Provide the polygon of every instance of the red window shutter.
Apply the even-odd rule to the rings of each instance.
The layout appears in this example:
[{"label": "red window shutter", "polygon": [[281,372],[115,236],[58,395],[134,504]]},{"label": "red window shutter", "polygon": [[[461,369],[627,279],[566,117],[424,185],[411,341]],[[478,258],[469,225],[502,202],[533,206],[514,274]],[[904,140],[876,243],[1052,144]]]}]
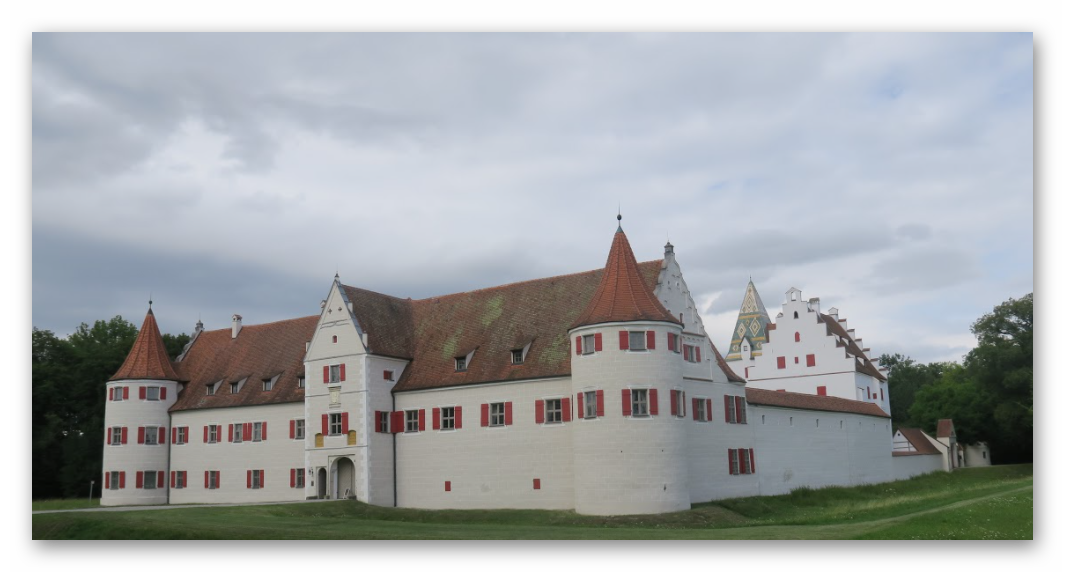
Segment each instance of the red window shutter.
[{"label": "red window shutter", "polygon": [[562,399],[562,418],[563,422],[571,422],[571,399],[567,397]]},{"label": "red window shutter", "polygon": [[140,386],[139,389],[139,399],[141,400],[145,400],[146,398],[146,387],[144,386]]},{"label": "red window shutter", "polygon": [[604,405],[605,402],[604,397],[604,390],[597,390],[596,393],[597,406],[596,410],[597,416],[603,416],[605,412]]},{"label": "red window shutter", "polygon": [[777,365],[778,369],[784,369],[786,368],[786,364],[785,357],[781,356],[780,356],[778,357],[777,358]]},{"label": "red window shutter", "polygon": [[233,424],[228,424],[228,442],[233,442],[233,435],[234,433]]},{"label": "red window shutter", "polygon": [[252,486],[252,472],[251,470],[247,470],[246,477],[246,488],[251,488]]},{"label": "red window shutter", "polygon": [[262,424],[262,432],[261,439],[264,441],[268,440],[267,439],[267,421],[263,421]]},{"label": "red window shutter", "polygon": [[114,400],[114,393],[115,389],[113,388],[109,388],[108,397],[109,400],[112,401]]},{"label": "red window shutter", "polygon": [[290,469],[290,488],[295,488],[296,486],[296,469]]},{"label": "red window shutter", "polygon": [[818,386],[817,389],[817,395],[822,396],[827,396],[827,386]]},{"label": "red window shutter", "polygon": [[732,462],[733,458],[737,456],[735,449],[728,449],[728,460],[729,474],[732,475],[737,474],[738,463],[734,466]]},{"label": "red window shutter", "polygon": [[384,412],[378,411],[374,411],[375,423],[375,432],[382,432],[382,413]]},{"label": "red window shutter", "polygon": [[489,424],[489,404],[485,403],[481,405],[481,426],[486,428]]},{"label": "red window shutter", "polygon": [[513,424],[512,415],[512,402],[508,401],[509,402],[505,402],[504,409],[505,425],[509,426]]},{"label": "red window shutter", "polygon": [[622,410],[623,416],[631,416],[631,389],[622,389]]},{"label": "red window shutter", "polygon": [[426,413],[425,409],[419,409],[418,420],[419,431],[425,431],[426,425]]},{"label": "red window shutter", "polygon": [[244,426],[242,439],[245,441],[252,441],[252,422],[248,422],[243,424]]},{"label": "red window shutter", "polygon": [[104,472],[104,488],[106,489],[110,489],[111,485],[110,480],[110,472]]},{"label": "red window shutter", "polygon": [[143,475],[143,471],[137,471],[136,474],[136,480],[135,487],[139,489],[143,488],[143,484],[144,480]]},{"label": "red window shutter", "polygon": [[327,365],[323,367],[323,383],[328,383],[329,381],[329,366]]},{"label": "red window shutter", "polygon": [[[290,431],[289,434],[289,438],[294,440],[295,436],[295,420],[290,420],[289,427]],[[378,431],[380,427],[379,420],[379,416],[378,418]]]},{"label": "red window shutter", "polygon": [[204,475],[204,487],[205,489],[209,489],[209,484],[210,486],[209,479],[209,473],[210,471],[205,470]]},{"label": "red window shutter", "polygon": [[712,400],[707,398],[706,403],[706,409],[707,419],[708,421],[712,421]]},{"label": "red window shutter", "polygon": [[165,485],[165,471],[157,471],[157,488],[162,489]]},{"label": "red window shutter", "polygon": [[807,367],[811,367],[815,366],[815,354],[807,354],[806,357],[806,363]]},{"label": "red window shutter", "polygon": [[595,347],[595,352],[602,352],[602,333],[594,333]]},{"label": "red window shutter", "polygon": [[544,400],[535,400],[535,423],[540,424],[544,423]]},{"label": "red window shutter", "polygon": [[433,430],[440,430],[441,425],[440,408],[432,408],[433,426],[432,424]]},{"label": "red window shutter", "polygon": [[122,389],[123,395],[123,399],[128,401],[129,397],[129,387],[123,387]]},{"label": "red window shutter", "polygon": [[141,426],[143,427],[138,427],[138,444],[144,444],[145,440],[145,427]]},{"label": "red window shutter", "polygon": [[178,428],[174,427],[172,430],[171,443],[176,443],[177,439]]},{"label": "red window shutter", "polygon": [[260,468],[259,473],[260,488],[265,488],[265,470]]},{"label": "red window shutter", "polygon": [[675,344],[674,335],[671,333],[667,333],[667,348],[670,352],[675,350]]},{"label": "red window shutter", "polygon": [[340,367],[340,381],[346,381],[346,364],[341,362]]},{"label": "red window shutter", "polygon": [[160,390],[160,400],[165,400],[166,398],[166,387],[161,387]]},{"label": "red window shutter", "polygon": [[348,412],[341,412],[341,434],[348,434],[348,426],[349,416]]},{"label": "red window shutter", "polygon": [[582,348],[582,336],[578,335],[577,337],[576,335],[576,353],[577,355],[581,355],[583,353]]},{"label": "red window shutter", "polygon": [[701,362],[701,348],[700,346],[696,346],[695,348],[696,362]]},{"label": "red window shutter", "polygon": [[656,349],[655,342],[655,331],[646,331],[646,346],[648,350],[652,350]]},{"label": "red window shutter", "polygon": [[752,474],[756,472],[755,469],[755,457],[753,449],[748,449],[749,455],[750,471]]},{"label": "red window shutter", "polygon": [[671,415],[677,415],[678,409],[677,399],[678,397],[678,392],[675,390],[670,390],[670,395]]},{"label": "red window shutter", "polygon": [[123,444],[127,444],[127,427],[122,427],[121,430],[121,443]]},{"label": "red window shutter", "polygon": [[329,435],[329,425],[328,414],[322,414],[321,418],[322,430],[322,435]]},{"label": "red window shutter", "polygon": [[619,334],[619,349],[624,350],[629,350],[629,333],[626,331],[621,331]]},{"label": "red window shutter", "polygon": [[462,406],[455,406],[455,429],[462,429]]},{"label": "red window shutter", "polygon": [[744,378],[749,379],[749,367],[745,367],[744,372]]},{"label": "red window shutter", "polygon": [[795,342],[800,342],[800,334],[799,332],[795,332],[794,337]]},{"label": "red window shutter", "polygon": [[108,427],[107,430],[107,435],[105,443],[108,445],[110,445],[112,441],[112,428]]},{"label": "red window shutter", "polygon": [[119,474],[119,488],[124,490],[125,486],[125,471],[120,471]]},{"label": "red window shutter", "polygon": [[541,482],[539,478],[534,478],[533,481],[533,489],[536,490],[540,490],[541,486]]},{"label": "red window shutter", "polygon": [[577,399],[578,403],[577,406],[577,410],[578,418],[584,418],[583,392],[577,394]]},{"label": "red window shutter", "polygon": [[444,484],[444,488],[445,492],[450,492],[451,490],[451,481],[445,481]]},{"label": "red window shutter", "polygon": [[692,405],[691,409],[693,413],[692,418],[693,420],[697,420],[696,417],[697,403],[698,399],[693,397],[691,401]]},{"label": "red window shutter", "polygon": [[166,431],[164,427],[159,427],[158,430],[158,443],[161,444],[165,444],[166,440]]},{"label": "red window shutter", "polygon": [[659,415],[658,398],[658,393],[656,388],[651,388],[648,393],[649,393],[649,407],[651,415]]},{"label": "red window shutter", "polygon": [[400,433],[404,432],[405,428],[405,415],[404,411],[398,411],[392,413],[392,420],[391,427],[392,433]]}]

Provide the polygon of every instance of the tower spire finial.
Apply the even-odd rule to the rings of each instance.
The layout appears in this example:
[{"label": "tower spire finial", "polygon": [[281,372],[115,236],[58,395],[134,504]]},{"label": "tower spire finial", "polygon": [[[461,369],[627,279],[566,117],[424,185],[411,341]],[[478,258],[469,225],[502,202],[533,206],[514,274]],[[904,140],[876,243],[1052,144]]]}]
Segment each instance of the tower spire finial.
[{"label": "tower spire finial", "polygon": [[152,301],[153,295],[152,297],[152,293],[150,290],[149,299],[149,311],[153,310],[152,309],[152,307],[153,299]]},{"label": "tower spire finial", "polygon": [[618,213],[617,216],[618,224],[618,228],[616,232],[623,232],[622,228],[621,227],[622,213],[621,215],[620,201],[619,203]]}]

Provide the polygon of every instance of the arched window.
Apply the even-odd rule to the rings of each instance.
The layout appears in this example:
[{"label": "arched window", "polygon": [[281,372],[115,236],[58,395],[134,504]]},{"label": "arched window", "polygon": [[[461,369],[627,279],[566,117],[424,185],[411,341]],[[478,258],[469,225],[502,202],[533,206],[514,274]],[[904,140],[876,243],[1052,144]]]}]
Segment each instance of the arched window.
[{"label": "arched window", "polygon": [[794,336],[795,342],[800,342],[800,334],[799,332],[795,332]]},{"label": "arched window", "polygon": [[798,313],[796,310],[793,315],[794,320],[795,319],[798,319]]}]

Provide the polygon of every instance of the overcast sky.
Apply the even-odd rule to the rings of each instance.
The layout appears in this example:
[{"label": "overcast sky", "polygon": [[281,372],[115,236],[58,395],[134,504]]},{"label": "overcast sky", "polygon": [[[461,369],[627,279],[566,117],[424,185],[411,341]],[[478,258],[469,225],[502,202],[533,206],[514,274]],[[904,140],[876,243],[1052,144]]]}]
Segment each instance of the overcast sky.
[{"label": "overcast sky", "polygon": [[997,304],[1033,291],[1033,46],[1031,34],[663,34],[659,35],[261,34],[34,34],[32,50],[32,199],[33,325],[65,336],[81,323],[120,315],[140,326],[150,294],[163,331],[190,332],[198,318],[209,328],[227,327],[234,312],[250,324],[315,314],[336,271],[345,283],[402,297],[418,298],[597,268],[605,263],[620,203],[625,231],[639,260],[659,259],[669,238],[716,346],[725,350],[748,277],[752,277],[773,317],[791,285],[839,310],[874,354],[900,352],[921,361],[960,360],[975,343],[968,326]]}]

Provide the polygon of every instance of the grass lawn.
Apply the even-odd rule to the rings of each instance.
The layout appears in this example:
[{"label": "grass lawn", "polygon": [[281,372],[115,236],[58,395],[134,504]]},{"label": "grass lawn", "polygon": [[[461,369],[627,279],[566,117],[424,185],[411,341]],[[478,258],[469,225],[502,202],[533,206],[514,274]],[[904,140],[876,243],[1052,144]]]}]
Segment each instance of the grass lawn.
[{"label": "grass lawn", "polygon": [[83,509],[85,508],[98,508],[101,501],[97,498],[92,500],[86,499],[58,499],[36,500],[32,501],[32,511],[57,510]]},{"label": "grass lawn", "polygon": [[737,498],[695,505],[691,510],[657,515],[605,517],[578,515],[571,511],[525,510],[423,510],[377,507],[353,501],[316,502],[242,507],[195,507],[146,511],[33,514],[33,539],[91,539],[114,538],[149,539],[678,539],[722,539],[1033,538],[1032,465],[1019,465],[960,470],[950,474],[938,473],[898,482],[847,488],[803,489],[782,496]]}]

